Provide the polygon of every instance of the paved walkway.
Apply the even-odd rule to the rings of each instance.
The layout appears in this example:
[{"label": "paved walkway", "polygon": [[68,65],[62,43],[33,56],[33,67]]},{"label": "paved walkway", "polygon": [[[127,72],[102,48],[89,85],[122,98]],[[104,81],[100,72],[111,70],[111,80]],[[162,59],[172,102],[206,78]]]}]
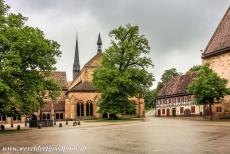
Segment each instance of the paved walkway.
[{"label": "paved walkway", "polygon": [[[143,121],[120,122],[114,123],[100,122],[82,123],[82,125],[74,127],[69,125],[61,128],[57,127],[50,128],[34,129],[26,131],[15,132],[15,133],[0,134],[0,148],[12,146],[17,148],[22,147],[45,147],[49,146],[51,151],[50,153],[64,153],[62,152],[54,152],[55,148],[60,147],[75,147],[75,152],[72,148],[72,153],[103,154],[118,154],[130,154],[128,153],[137,154],[167,153],[174,154],[182,153],[201,154],[215,154],[219,153],[228,154],[230,151],[230,122],[193,121],[169,118],[160,118],[150,117]],[[71,151],[65,151],[67,153],[71,153]],[[43,151],[38,153],[48,153]],[[11,154],[16,152],[7,152]]]}]

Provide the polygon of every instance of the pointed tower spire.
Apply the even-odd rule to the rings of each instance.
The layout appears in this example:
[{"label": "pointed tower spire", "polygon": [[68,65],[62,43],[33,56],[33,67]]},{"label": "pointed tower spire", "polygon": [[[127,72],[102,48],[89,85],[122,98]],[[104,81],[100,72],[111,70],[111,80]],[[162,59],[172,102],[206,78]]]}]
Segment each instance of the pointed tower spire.
[{"label": "pointed tower spire", "polygon": [[73,80],[74,80],[80,71],[79,55],[78,42],[78,35],[77,33],[76,39],[75,54],[73,68]]},{"label": "pointed tower spire", "polygon": [[98,51],[96,52],[101,53],[102,51],[102,47],[101,49],[102,43],[100,34],[99,32],[97,44],[98,48]]}]

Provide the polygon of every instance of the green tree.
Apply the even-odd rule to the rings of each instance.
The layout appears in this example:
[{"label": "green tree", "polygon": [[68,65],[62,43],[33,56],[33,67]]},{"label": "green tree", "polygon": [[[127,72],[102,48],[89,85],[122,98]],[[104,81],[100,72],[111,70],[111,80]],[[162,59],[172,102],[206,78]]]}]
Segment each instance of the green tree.
[{"label": "green tree", "polygon": [[101,66],[94,71],[93,78],[93,83],[97,90],[101,92],[101,97],[99,105],[101,113],[108,113],[112,115],[119,114],[123,114],[134,110],[134,106],[128,98],[135,97],[142,98],[152,84],[153,79],[153,75],[146,70],[153,65],[150,59],[144,56],[150,52],[150,50],[147,39],[144,36],[139,34],[139,27],[128,24],[124,27],[120,26],[120,27],[111,31],[108,35],[112,38],[111,43],[112,44],[103,54]]},{"label": "green tree", "polygon": [[162,76],[161,75],[161,80],[162,81],[158,82],[157,87],[157,91],[158,91],[170,80],[174,77],[182,74],[183,73],[179,73],[176,69],[177,68],[170,68],[172,69],[165,70]]},{"label": "green tree", "polygon": [[195,65],[189,69],[186,73],[186,74],[195,73],[199,71],[202,67],[202,65]]},{"label": "green tree", "polygon": [[156,89],[152,90],[151,90],[146,93],[144,97],[145,103],[145,109],[146,109],[149,110],[147,109],[155,108],[155,104],[156,98],[155,100],[156,96]]},{"label": "green tree", "polygon": [[12,111],[20,111],[21,114],[31,114],[39,109],[44,103],[44,95],[48,93],[49,96],[54,100],[56,100],[60,90],[60,86],[52,79],[51,74],[52,71],[55,70],[54,65],[56,62],[56,57],[60,56],[61,52],[59,50],[59,44],[54,41],[46,39],[43,32],[37,28],[30,27],[25,25],[27,18],[23,17],[20,13],[18,14],[10,13],[9,11],[10,7],[5,4],[3,0],[0,0],[0,114],[13,114]]},{"label": "green tree", "polygon": [[220,103],[222,99],[223,99],[225,95],[229,94],[229,88],[228,90],[227,85],[228,81],[227,80],[220,77],[211,69],[210,70],[209,65],[203,65],[197,73],[198,77],[197,79],[192,82],[189,86],[189,92],[193,94],[195,97],[196,103],[202,105],[209,105],[210,115],[210,120],[212,120],[212,105],[215,103]]}]

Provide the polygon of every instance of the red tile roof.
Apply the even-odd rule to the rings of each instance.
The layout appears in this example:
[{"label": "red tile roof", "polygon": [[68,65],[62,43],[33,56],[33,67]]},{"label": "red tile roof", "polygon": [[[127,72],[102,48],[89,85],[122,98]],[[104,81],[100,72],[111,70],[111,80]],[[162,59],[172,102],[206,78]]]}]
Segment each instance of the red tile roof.
[{"label": "red tile roof", "polygon": [[[54,106],[53,104],[54,110],[55,111],[65,111],[65,102],[63,101],[58,101],[60,102],[56,103],[53,102]],[[44,112],[51,112],[52,106],[52,101],[48,101],[50,102],[46,102],[43,107],[42,110]]]},{"label": "red tile roof", "polygon": [[66,89],[67,87],[67,81],[66,72],[55,71],[54,73],[53,71],[53,77],[56,81],[57,79],[58,84],[59,82],[63,89]]},{"label": "red tile roof", "polygon": [[91,82],[86,81],[82,83],[81,81],[80,83],[76,85],[67,92],[95,92],[96,90],[93,86]]},{"label": "red tile roof", "polygon": [[224,51],[230,51],[230,6],[222,19],[213,35],[208,44],[202,56],[202,58],[204,58],[221,53]]},{"label": "red tile roof", "polygon": [[65,101],[61,101],[59,102],[54,104],[54,111],[65,111]]},{"label": "red tile roof", "polygon": [[167,83],[163,86],[157,94],[157,98],[162,98],[175,96],[186,95],[188,94],[187,89],[189,84],[195,79],[196,79],[197,76],[194,72],[193,74],[189,74],[177,76],[173,78]]}]

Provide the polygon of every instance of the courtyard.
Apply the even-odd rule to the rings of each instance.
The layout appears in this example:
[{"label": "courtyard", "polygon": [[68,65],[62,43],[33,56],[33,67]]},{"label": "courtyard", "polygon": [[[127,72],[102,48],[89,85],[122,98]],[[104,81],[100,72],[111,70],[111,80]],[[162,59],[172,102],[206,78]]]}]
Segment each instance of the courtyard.
[{"label": "courtyard", "polygon": [[[48,147],[79,147],[78,151],[68,151],[67,153],[88,153],[103,154],[110,153],[127,154],[129,153],[138,154],[167,153],[189,153],[193,154],[214,153],[230,153],[230,121],[206,121],[166,118],[147,117],[146,120],[119,122],[83,122],[81,126],[74,127],[70,125],[66,126],[65,125],[61,128],[57,127],[49,128],[35,129],[9,133],[0,133],[0,141],[1,153],[26,153],[24,152],[3,151],[3,147]],[[67,152],[67,151],[58,152],[51,151],[49,153],[60,153]],[[40,151],[36,153],[48,153],[47,151]]]}]

